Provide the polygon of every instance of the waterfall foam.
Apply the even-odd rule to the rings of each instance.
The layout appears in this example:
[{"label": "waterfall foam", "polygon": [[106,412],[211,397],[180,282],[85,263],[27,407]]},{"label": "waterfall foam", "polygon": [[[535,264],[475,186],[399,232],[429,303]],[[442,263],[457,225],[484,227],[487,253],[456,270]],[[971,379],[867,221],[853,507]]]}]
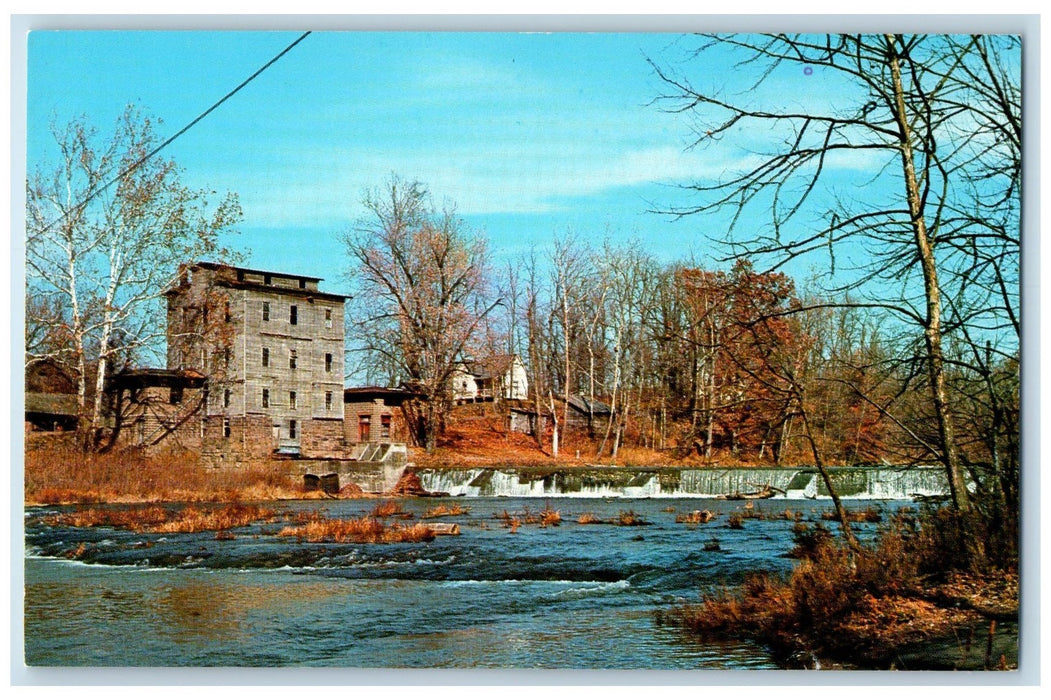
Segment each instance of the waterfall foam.
[{"label": "waterfall foam", "polygon": [[[425,490],[457,497],[580,498],[708,498],[754,492],[768,485],[781,492],[775,498],[803,499],[829,498],[828,491],[815,468],[645,468],[601,467],[544,469],[509,468],[429,468],[416,470]],[[944,471],[936,467],[835,467],[828,470],[841,498],[862,499],[905,500],[917,496],[943,496],[949,493]]]}]

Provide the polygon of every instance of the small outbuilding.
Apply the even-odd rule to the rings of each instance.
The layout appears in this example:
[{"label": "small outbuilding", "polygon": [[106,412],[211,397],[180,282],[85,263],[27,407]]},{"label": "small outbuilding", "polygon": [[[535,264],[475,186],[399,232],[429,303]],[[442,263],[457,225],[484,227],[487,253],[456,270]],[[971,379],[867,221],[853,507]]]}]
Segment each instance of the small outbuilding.
[{"label": "small outbuilding", "polygon": [[67,431],[76,429],[78,418],[77,388],[72,371],[60,362],[50,358],[30,360],[25,369],[25,422],[27,431]]},{"label": "small outbuilding", "polygon": [[416,394],[409,389],[367,386],[344,389],[344,423],[345,439],[347,444],[408,442],[408,433],[402,412],[398,409]]},{"label": "small outbuilding", "polygon": [[590,430],[599,429],[604,429],[612,414],[612,408],[607,404],[601,401],[583,396],[570,394],[568,402],[567,421],[569,427],[582,427]]},{"label": "small outbuilding", "polygon": [[124,446],[140,448],[149,452],[173,450],[201,450],[203,431],[202,426],[203,406],[207,396],[205,376],[195,370],[144,368],[125,370],[114,375],[107,384],[107,390],[112,428],[116,433],[117,443]]}]

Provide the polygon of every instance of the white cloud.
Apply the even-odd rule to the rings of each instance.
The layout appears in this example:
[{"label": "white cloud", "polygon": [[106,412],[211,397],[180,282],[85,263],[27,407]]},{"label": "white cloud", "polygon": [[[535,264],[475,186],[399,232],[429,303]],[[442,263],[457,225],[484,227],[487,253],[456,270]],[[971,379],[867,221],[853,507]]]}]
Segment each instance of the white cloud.
[{"label": "white cloud", "polygon": [[[451,150],[414,148],[404,145],[393,150],[329,149],[307,153],[299,150],[261,172],[247,173],[238,171],[202,173],[202,178],[214,186],[226,181],[229,189],[239,192],[247,219],[274,226],[349,224],[363,212],[360,203],[365,189],[381,186],[391,173],[425,182],[439,201],[448,197],[462,214],[539,213],[561,210],[567,198],[587,197],[634,186],[705,181],[713,182],[758,165],[764,157],[731,149],[724,141],[688,152],[670,145],[621,150],[600,142],[576,142],[553,135],[548,140],[524,143],[491,143],[487,147],[468,141]],[[828,169],[872,171],[881,156],[864,150],[835,153],[825,162]]]}]

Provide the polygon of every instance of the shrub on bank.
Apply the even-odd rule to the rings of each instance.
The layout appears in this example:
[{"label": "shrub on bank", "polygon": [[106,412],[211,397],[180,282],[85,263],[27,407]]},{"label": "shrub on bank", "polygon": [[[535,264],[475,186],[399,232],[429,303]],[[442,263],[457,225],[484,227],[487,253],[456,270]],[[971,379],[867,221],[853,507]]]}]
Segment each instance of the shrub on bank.
[{"label": "shrub on bank", "polygon": [[882,528],[875,541],[856,552],[838,541],[820,523],[811,528],[802,523],[795,523],[796,546],[792,553],[802,559],[786,579],[762,573],[749,576],[738,591],[725,590],[698,603],[677,608],[669,615],[671,620],[704,637],[724,638],[751,637],[769,646],[778,658],[787,659],[800,652],[848,660],[878,668],[886,665],[901,645],[950,634],[955,626],[974,623],[979,616],[971,610],[976,604],[961,605],[958,598],[942,606],[931,590],[960,571],[958,552],[966,546],[946,528],[946,519],[954,517],[950,511],[930,511],[919,518],[908,512],[893,518]]}]

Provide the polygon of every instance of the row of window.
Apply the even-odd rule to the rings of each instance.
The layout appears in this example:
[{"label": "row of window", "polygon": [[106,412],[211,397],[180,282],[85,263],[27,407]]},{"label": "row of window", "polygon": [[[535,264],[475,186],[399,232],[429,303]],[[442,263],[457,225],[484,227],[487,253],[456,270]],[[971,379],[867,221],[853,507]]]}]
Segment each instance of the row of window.
[{"label": "row of window", "polygon": [[[291,304],[289,307],[288,319],[290,325],[298,325],[298,304]],[[261,309],[262,319],[265,322],[271,322],[271,302],[263,300]],[[231,302],[226,299],[223,304],[223,315],[225,322],[231,322],[233,318]],[[324,310],[324,324],[326,328],[332,328],[333,318],[333,309],[326,307]],[[180,315],[180,321],[185,324],[187,312],[187,308],[181,305],[178,310]]]},{"label": "row of window", "polygon": [[[371,414],[359,414],[359,442],[366,442],[371,440]],[[391,437],[391,415],[383,413],[380,417],[380,437],[386,439]]]},{"label": "row of window", "polygon": [[[304,278],[288,277],[282,276],[279,278],[288,281],[296,281],[300,289],[307,289],[307,280]],[[263,273],[263,285],[271,286],[273,283],[273,275]],[[246,280],[246,270],[237,270],[237,280],[242,282]],[[259,278],[259,274],[247,273],[255,279],[248,280],[258,283]]]},{"label": "row of window", "polygon": [[[271,407],[271,393],[269,388],[263,388],[261,391],[261,404],[264,409]],[[298,408],[297,391],[288,391],[288,408],[293,410]],[[324,396],[325,408],[326,411],[331,411],[333,404],[333,391],[326,391]],[[224,397],[223,402],[224,408],[230,408],[232,397],[232,392],[229,388],[224,391]]]},{"label": "row of window", "polygon": [[[297,439],[297,421],[291,418],[288,422],[288,437],[291,439]],[[229,417],[223,417],[222,426],[223,436],[227,438],[231,437],[231,426]]]},{"label": "row of window", "polygon": [[[268,301],[262,301],[262,321],[267,322],[271,322],[271,303]],[[289,325],[298,325],[298,305],[293,304],[289,306]],[[326,328],[332,328],[332,308],[324,308],[324,322]]]},{"label": "row of window", "polygon": [[[288,362],[289,369],[296,369],[298,362],[298,354],[295,348],[289,349]],[[270,356],[270,349],[264,346],[261,350],[261,361],[262,367],[271,367]],[[326,352],[324,361],[325,365],[325,372],[331,372],[333,365],[333,355]]]}]

